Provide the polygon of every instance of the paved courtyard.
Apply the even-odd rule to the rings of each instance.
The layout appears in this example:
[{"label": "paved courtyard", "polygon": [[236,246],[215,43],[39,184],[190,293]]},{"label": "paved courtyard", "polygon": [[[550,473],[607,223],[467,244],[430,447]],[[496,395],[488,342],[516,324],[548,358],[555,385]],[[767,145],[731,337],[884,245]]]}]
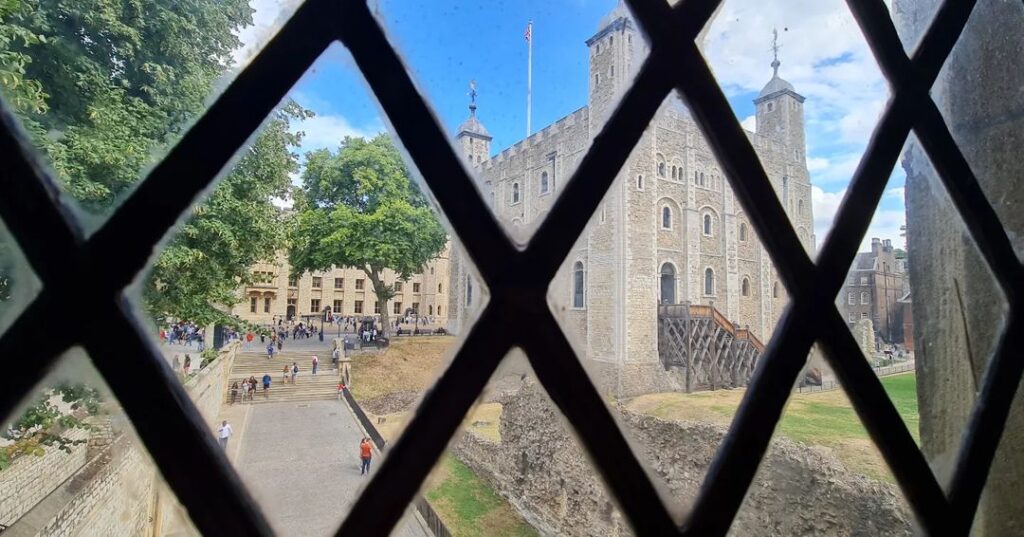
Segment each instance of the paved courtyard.
[{"label": "paved courtyard", "polygon": [[[347,406],[338,401],[310,401],[305,403],[276,403],[251,405],[233,440],[239,442],[239,452],[235,462],[241,475],[262,507],[278,536],[326,536],[334,533],[369,477],[359,475],[358,444],[363,434]],[[424,537],[428,535],[414,517],[408,515],[392,535],[404,537]],[[379,457],[374,456],[374,468],[379,462]]]}]

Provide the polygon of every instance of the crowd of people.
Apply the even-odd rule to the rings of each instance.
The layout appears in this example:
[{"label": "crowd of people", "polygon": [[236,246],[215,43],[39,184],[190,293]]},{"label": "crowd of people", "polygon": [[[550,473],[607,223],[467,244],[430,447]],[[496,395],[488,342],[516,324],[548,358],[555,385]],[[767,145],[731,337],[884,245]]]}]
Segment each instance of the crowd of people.
[{"label": "crowd of people", "polygon": [[205,330],[192,322],[184,321],[180,321],[170,325],[167,329],[160,329],[160,339],[169,344],[177,344],[192,347],[194,342],[200,352],[204,349],[204,344]]}]

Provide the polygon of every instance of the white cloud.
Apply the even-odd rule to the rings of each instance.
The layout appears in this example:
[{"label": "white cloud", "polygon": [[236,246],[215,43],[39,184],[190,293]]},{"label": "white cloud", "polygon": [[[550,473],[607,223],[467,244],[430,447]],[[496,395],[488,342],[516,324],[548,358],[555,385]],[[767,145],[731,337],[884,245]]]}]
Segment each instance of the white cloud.
[{"label": "white cloud", "polygon": [[[808,157],[808,168],[811,173],[812,183],[816,185],[825,185],[848,184],[852,177],[854,172],[862,157],[862,153],[858,151],[834,155],[830,158],[824,159],[824,157]],[[816,159],[823,159],[827,161],[827,165],[823,167],[817,167],[822,164]],[[814,161],[816,168],[811,167],[811,161]]]},{"label": "white cloud", "polygon": [[905,187],[896,187],[888,189],[885,193],[885,196],[890,199],[894,199],[898,200],[902,203],[905,199]]},{"label": "white cloud", "polygon": [[384,130],[383,126],[378,123],[368,125],[356,126],[344,117],[339,115],[319,115],[297,122],[293,122],[291,130],[295,132],[302,131],[304,135],[301,144],[300,152],[304,153],[312,150],[326,148],[336,150],[345,136],[366,137],[373,137]]},{"label": "white cloud", "polygon": [[741,126],[746,130],[752,132],[756,132],[756,115],[751,115],[741,120]]},{"label": "white cloud", "polygon": [[[871,238],[890,239],[895,247],[904,248],[904,240],[901,236],[901,228],[906,222],[906,215],[901,196],[898,198],[901,202],[897,208],[877,210],[873,216],[861,245],[859,251],[869,251]],[[820,187],[812,186],[812,209],[814,213],[814,227],[819,249],[823,245],[828,233],[832,227],[841,202],[846,193],[845,189],[835,192],[825,192]],[[895,188],[887,191],[886,196],[890,195],[901,188]]]},{"label": "white cloud", "polygon": [[807,166],[809,171],[813,173],[813,172],[825,170],[829,168],[830,164],[830,160],[826,158],[820,157],[809,157],[807,160]]},{"label": "white cloud", "polygon": [[241,29],[236,33],[243,45],[232,53],[236,65],[244,65],[267,43],[303,0],[251,0],[249,4],[254,10],[253,17],[253,25]]}]

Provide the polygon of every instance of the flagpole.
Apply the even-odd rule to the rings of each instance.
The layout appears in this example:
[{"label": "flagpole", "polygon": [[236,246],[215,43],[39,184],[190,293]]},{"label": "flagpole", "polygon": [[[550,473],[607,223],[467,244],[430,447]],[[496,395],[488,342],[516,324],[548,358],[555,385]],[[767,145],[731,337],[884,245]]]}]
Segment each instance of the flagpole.
[{"label": "flagpole", "polygon": [[526,133],[526,136],[529,137],[531,133],[532,96],[532,19],[528,24],[528,28],[527,32],[528,38],[528,68],[527,91]]}]

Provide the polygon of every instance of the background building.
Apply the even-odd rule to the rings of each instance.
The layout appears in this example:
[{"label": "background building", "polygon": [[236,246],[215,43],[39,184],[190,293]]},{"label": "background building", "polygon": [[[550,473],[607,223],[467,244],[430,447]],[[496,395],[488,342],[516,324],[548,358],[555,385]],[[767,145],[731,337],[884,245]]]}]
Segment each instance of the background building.
[{"label": "background building", "polygon": [[[787,301],[786,291],[695,120],[675,93],[663,104],[567,259],[551,288],[552,301],[566,329],[599,378],[619,394],[676,388],[659,359],[658,324],[659,304],[689,303],[712,306],[733,324],[767,341]],[[490,135],[477,118],[475,104],[470,106],[470,116],[456,135],[457,144],[476,173],[479,187],[501,221],[512,224],[514,236],[522,239],[544,216],[632,79],[646,52],[645,41],[622,4],[603,19],[596,34],[586,41],[590,67],[589,104],[491,157]],[[805,248],[814,251],[810,180],[805,157],[803,96],[778,75],[779,60],[772,62],[774,73],[756,100],[756,133],[746,132]],[[479,286],[461,253],[452,256],[449,330],[458,331],[479,301]]]},{"label": "background building", "polygon": [[[336,268],[323,272],[307,273],[292,279],[286,254],[280,253],[276,263],[262,263],[252,266],[255,282],[241,290],[245,298],[230,312],[247,321],[259,324],[269,324],[281,319],[301,320],[307,316],[318,316],[328,306],[336,315],[347,316],[373,315],[380,312],[371,283],[363,270],[351,268]],[[389,314],[403,314],[411,308],[428,317],[443,318],[447,315],[449,275],[448,260],[449,248],[445,247],[436,259],[428,262],[423,272],[412,276],[408,281],[399,281],[392,270],[384,270],[383,281],[390,285],[397,285],[396,294],[387,304]]]},{"label": "background building", "polygon": [[908,293],[904,259],[898,259],[890,240],[881,240],[873,237],[870,252],[858,253],[844,285],[837,298],[837,306],[851,328],[862,319],[871,319],[879,344],[903,344],[905,340],[904,335],[904,308],[899,299]]}]

